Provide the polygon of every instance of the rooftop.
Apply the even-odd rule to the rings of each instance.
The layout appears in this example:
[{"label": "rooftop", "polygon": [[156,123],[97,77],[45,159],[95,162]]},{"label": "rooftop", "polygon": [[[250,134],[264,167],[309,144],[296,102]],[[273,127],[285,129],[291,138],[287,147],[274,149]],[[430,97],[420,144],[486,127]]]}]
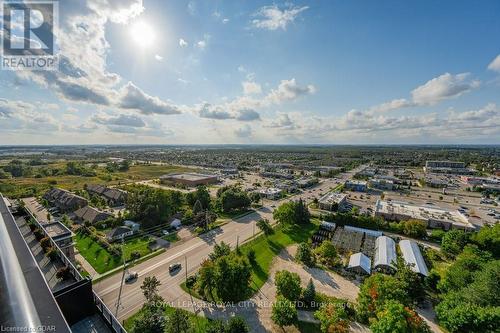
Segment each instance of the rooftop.
[{"label": "rooftop", "polygon": [[178,174],[170,174],[161,176],[160,179],[181,179],[191,181],[197,181],[204,180],[209,178],[218,177],[215,175],[211,175],[196,173],[180,173]]},{"label": "rooftop", "polygon": [[327,193],[319,199],[320,204],[321,203],[330,204],[339,203],[346,199],[347,195],[343,193],[337,192],[330,192],[328,193]]}]

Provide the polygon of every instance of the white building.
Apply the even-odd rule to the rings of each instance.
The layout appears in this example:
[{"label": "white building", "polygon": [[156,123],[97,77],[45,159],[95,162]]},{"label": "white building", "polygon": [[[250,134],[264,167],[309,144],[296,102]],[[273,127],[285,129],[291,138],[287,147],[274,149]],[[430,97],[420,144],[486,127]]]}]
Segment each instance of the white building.
[{"label": "white building", "polygon": [[266,188],[258,191],[258,192],[261,196],[271,200],[276,200],[280,198],[282,194],[282,190],[277,188]]},{"label": "white building", "polygon": [[389,237],[385,236],[379,236],[375,242],[375,248],[374,263],[373,268],[378,271],[382,271],[388,273],[393,272],[396,268],[395,264],[397,259],[396,252],[395,243],[393,239]]},{"label": "white building", "polygon": [[368,276],[371,272],[371,261],[369,257],[368,257],[364,254],[360,252],[353,254],[350,256],[349,263],[347,269],[355,272],[359,274],[368,274]]},{"label": "white building", "polygon": [[375,205],[374,214],[376,216],[380,216],[388,220],[397,221],[412,219],[420,220],[426,222],[429,228],[442,228],[446,230],[453,228],[468,230],[475,230],[474,226],[468,221],[467,217],[457,210],[451,210],[429,205],[416,205],[398,201],[388,201],[378,200]]},{"label": "white building", "polygon": [[343,207],[343,206],[346,202],[347,195],[343,193],[335,192],[329,192],[324,195],[320,198],[318,202],[319,206],[320,209],[324,210],[333,211]]},{"label": "white building", "polygon": [[424,276],[428,276],[429,272],[422,255],[420,249],[418,245],[415,241],[407,240],[403,240],[398,243],[403,259],[406,264],[410,265],[413,271]]}]

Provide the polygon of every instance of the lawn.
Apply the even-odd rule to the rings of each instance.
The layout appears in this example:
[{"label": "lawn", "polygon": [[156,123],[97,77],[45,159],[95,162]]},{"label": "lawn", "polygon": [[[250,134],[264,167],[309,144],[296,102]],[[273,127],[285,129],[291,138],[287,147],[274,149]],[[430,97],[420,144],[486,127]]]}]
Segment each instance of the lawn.
[{"label": "lawn", "polygon": [[[193,329],[193,330],[189,332],[201,333],[206,332],[209,326],[210,326],[211,320],[205,317],[197,316],[189,311],[183,310],[188,314],[189,320]],[[133,315],[133,316],[129,318],[124,321],[124,327],[128,332],[132,331],[134,319],[140,316],[142,310],[140,310]],[[165,312],[166,317],[174,311],[174,307],[167,306]]]},{"label": "lawn", "polygon": [[75,237],[76,246],[81,255],[92,265],[97,272],[101,274],[117,267],[122,263],[121,258],[114,256],[109,252],[94,241],[89,237],[81,233],[77,233]]},{"label": "lawn", "polygon": [[148,247],[149,242],[150,238],[146,236],[147,237],[141,236],[143,237],[139,237],[128,240],[126,239],[124,244],[123,251],[125,259],[127,260],[129,259],[132,252],[136,251],[140,253],[141,257],[142,257],[152,252]]},{"label": "lawn", "polygon": [[257,292],[268,279],[270,267],[273,259],[282,250],[288,246],[296,243],[307,242],[311,237],[313,233],[317,230],[319,221],[313,219],[311,224],[303,226],[293,226],[286,229],[279,226],[275,229],[275,233],[269,236],[262,235],[240,247],[242,253],[247,254],[250,249],[254,250],[256,254],[256,260],[252,267],[251,285],[253,292]]},{"label": "lawn", "polygon": [[162,239],[166,240],[172,243],[176,242],[176,241],[180,240],[179,235],[178,237],[177,232],[173,233],[171,233],[168,235],[162,237]]}]

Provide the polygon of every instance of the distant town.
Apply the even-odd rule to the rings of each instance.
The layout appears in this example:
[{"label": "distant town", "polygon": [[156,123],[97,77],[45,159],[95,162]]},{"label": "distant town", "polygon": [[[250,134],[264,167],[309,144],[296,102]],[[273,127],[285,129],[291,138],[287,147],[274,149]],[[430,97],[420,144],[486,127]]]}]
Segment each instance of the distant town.
[{"label": "distant town", "polygon": [[[388,323],[384,310],[410,326],[405,332],[492,332],[498,329],[498,282],[500,247],[500,146],[120,146],[0,146],[0,230],[3,280],[0,290],[12,290],[2,294],[2,303],[26,298],[27,308],[20,304],[5,308],[4,320],[13,322],[20,312],[24,317],[35,313],[41,325],[57,327],[58,331],[89,332],[94,327],[99,332],[260,332],[286,330],[292,332],[386,332],[380,327]],[[471,316],[458,316],[466,310]]]}]

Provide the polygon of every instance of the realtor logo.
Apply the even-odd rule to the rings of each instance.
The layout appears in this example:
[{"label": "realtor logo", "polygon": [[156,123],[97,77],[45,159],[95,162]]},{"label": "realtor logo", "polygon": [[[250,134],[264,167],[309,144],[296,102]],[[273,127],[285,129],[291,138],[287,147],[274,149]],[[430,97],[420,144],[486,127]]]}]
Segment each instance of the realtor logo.
[{"label": "realtor logo", "polygon": [[1,33],[2,39],[1,68],[7,70],[56,70],[58,67],[58,58],[55,51],[55,33],[57,26],[58,3],[54,1],[1,1]]}]

